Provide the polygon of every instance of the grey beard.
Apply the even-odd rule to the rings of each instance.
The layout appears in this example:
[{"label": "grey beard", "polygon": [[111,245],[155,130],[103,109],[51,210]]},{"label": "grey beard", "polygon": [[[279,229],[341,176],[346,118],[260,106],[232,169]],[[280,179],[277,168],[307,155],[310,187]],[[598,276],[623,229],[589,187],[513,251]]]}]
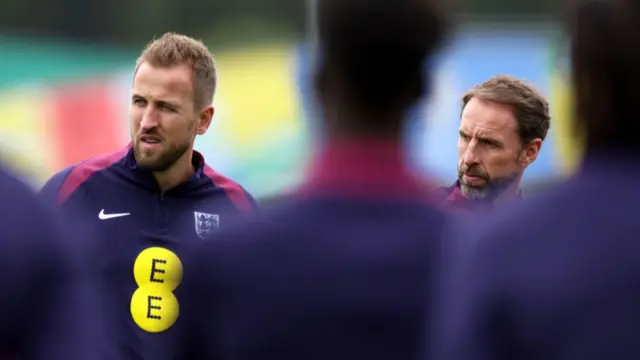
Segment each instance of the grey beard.
[{"label": "grey beard", "polygon": [[491,180],[484,188],[479,188],[467,186],[460,182],[460,188],[463,195],[469,200],[487,202],[492,202],[514,183],[520,174],[519,173],[515,173],[507,177]]}]

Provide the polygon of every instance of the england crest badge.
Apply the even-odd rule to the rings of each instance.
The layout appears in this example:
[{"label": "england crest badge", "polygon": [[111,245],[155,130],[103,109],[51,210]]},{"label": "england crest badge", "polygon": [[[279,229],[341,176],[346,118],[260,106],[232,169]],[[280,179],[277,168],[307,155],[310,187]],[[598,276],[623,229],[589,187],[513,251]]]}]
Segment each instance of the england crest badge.
[{"label": "england crest badge", "polygon": [[219,215],[199,212],[194,212],[195,222],[195,229],[196,233],[200,238],[205,239],[205,237],[213,232],[219,228]]}]

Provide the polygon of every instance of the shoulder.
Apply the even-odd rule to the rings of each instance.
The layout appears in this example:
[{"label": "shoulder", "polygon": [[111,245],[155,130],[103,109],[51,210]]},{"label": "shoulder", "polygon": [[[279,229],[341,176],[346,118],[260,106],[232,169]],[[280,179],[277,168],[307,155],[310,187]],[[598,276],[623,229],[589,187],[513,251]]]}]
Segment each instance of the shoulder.
[{"label": "shoulder", "polygon": [[446,197],[450,195],[453,190],[455,186],[444,186],[442,187],[438,187],[430,193],[436,196]]},{"label": "shoulder", "polygon": [[217,172],[207,165],[205,165],[203,171],[206,176],[211,180],[214,186],[222,189],[237,209],[244,214],[251,214],[255,213],[258,207],[257,203],[251,194],[243,187],[235,181]]},{"label": "shoulder", "polygon": [[234,222],[212,235],[208,241],[198,244],[201,250],[195,253],[195,257],[200,257],[205,261],[214,257],[225,257],[218,264],[229,262],[230,267],[238,263],[231,258],[259,257],[277,253],[300,255],[328,244],[323,238],[356,238],[359,233],[370,234],[378,229],[382,231],[375,236],[383,239],[391,231],[410,232],[414,233],[405,243],[407,247],[415,236],[416,242],[423,243],[425,238],[440,236],[449,215],[437,208],[425,203],[411,203],[398,205],[394,203],[372,204],[368,202],[358,202],[330,199],[293,199],[264,211],[249,220],[237,218]]},{"label": "shoulder", "polygon": [[17,190],[20,192],[24,192],[33,193],[33,191],[25,181],[21,180],[20,176],[12,170],[4,165],[0,165],[0,184],[3,186],[0,186],[0,193],[12,194],[13,191]]},{"label": "shoulder", "polygon": [[0,170],[0,197],[3,201],[0,205],[0,232],[3,236],[3,240],[0,245],[0,255],[11,254],[27,259],[44,258],[50,257],[55,258],[62,245],[59,224],[55,221],[52,213],[38,200],[34,191],[25,183],[13,174],[4,170]]},{"label": "shoulder", "polygon": [[447,186],[438,187],[433,190],[429,192],[429,195],[432,200],[434,200],[439,203],[446,201],[446,200],[453,192],[457,185],[457,184],[454,183],[453,185]]},{"label": "shoulder", "polygon": [[72,173],[76,166],[77,165],[72,165],[56,173],[48,179],[38,193],[39,197],[47,203],[52,204],[57,202],[58,193],[65,183],[70,174]]},{"label": "shoulder", "polygon": [[287,204],[261,213],[256,216],[245,218],[234,218],[218,231],[212,234],[204,241],[195,245],[196,251],[191,254],[193,257],[206,259],[212,256],[228,257],[220,254],[241,254],[254,251],[253,249],[259,248],[264,249],[273,247],[280,243],[287,243],[300,226],[301,212],[298,207]]},{"label": "shoulder", "polygon": [[183,257],[184,261],[185,277],[200,284],[194,291],[202,296],[212,287],[225,286],[219,282],[227,283],[228,279],[235,279],[239,276],[252,277],[261,272],[265,265],[280,256],[281,250],[291,236],[287,231],[279,231],[271,226],[272,222],[262,219],[261,216],[249,217],[244,220],[237,219],[209,236],[203,241],[188,245]]},{"label": "shoulder", "polygon": [[463,235],[475,245],[475,256],[487,270],[492,268],[494,272],[514,275],[518,273],[517,269],[524,269],[530,266],[534,266],[547,257],[550,251],[555,251],[566,241],[574,241],[574,237],[584,223],[584,217],[576,213],[575,197],[566,191],[567,187],[531,198],[526,201],[514,203],[481,216],[466,219],[466,224],[460,227],[464,231]]},{"label": "shoulder", "polygon": [[3,201],[0,205],[6,208],[19,209],[28,208],[34,205],[36,197],[32,188],[23,181],[14,173],[10,170],[1,166],[0,167],[0,197]]},{"label": "shoulder", "polygon": [[233,218],[227,225],[214,235],[204,245],[216,246],[221,243],[227,243],[239,244],[240,247],[251,246],[256,243],[263,244],[265,239],[278,238],[284,239],[288,237],[287,234],[300,227],[301,219],[305,217],[304,213],[304,207],[297,204],[287,203],[259,213],[258,216]]},{"label": "shoulder", "polygon": [[4,199],[0,206],[0,226],[5,237],[6,242],[14,243],[14,239],[18,243],[26,245],[33,241],[40,242],[44,244],[48,242],[46,240],[55,236],[53,230],[58,230],[57,225],[53,220],[52,215],[38,200],[33,190],[25,183],[16,176],[4,169],[0,169],[0,198]]},{"label": "shoulder", "polygon": [[50,204],[65,202],[78,188],[95,174],[106,169],[113,165],[125,157],[129,149],[128,147],[114,152],[91,158],[70,166],[55,174],[45,183],[39,193],[40,198]]},{"label": "shoulder", "polygon": [[[10,229],[27,233],[40,229],[47,228],[51,223],[49,214],[45,207],[39,202],[33,189],[11,171],[4,168],[0,167],[0,197],[3,201],[0,204],[0,217],[3,229]],[[6,231],[3,235],[7,235]]]},{"label": "shoulder", "polygon": [[[525,202],[516,203],[481,216],[469,217],[449,225],[444,244],[446,251],[442,258],[446,259],[442,267],[449,276],[453,276],[448,282],[462,284],[457,287],[457,297],[494,296],[508,293],[524,284],[538,281],[548,273],[559,279],[566,268],[567,262],[583,257],[582,253],[594,254],[593,250],[585,251],[588,241],[580,237],[584,232],[584,225],[590,221],[584,219],[585,213],[577,214],[578,206],[571,202],[579,197],[577,193],[572,193],[570,187],[565,186],[552,192],[534,197]],[[540,264],[544,264],[545,272],[540,272]],[[580,240],[581,246],[576,248],[576,239]]]}]

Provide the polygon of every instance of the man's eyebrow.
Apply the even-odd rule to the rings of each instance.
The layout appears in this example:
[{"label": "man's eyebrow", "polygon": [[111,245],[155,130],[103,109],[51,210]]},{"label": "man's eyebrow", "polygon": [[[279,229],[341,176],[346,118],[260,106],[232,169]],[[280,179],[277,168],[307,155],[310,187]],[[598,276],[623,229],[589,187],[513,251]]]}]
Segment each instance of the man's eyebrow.
[{"label": "man's eyebrow", "polygon": [[483,136],[478,136],[478,140],[488,143],[490,143],[498,145],[502,145],[502,141],[499,140],[494,138]]},{"label": "man's eyebrow", "polygon": [[169,100],[155,100],[154,102],[165,105],[169,105],[171,107],[176,108],[180,108],[180,107],[179,103],[173,102]]},{"label": "man's eyebrow", "polygon": [[[153,102],[157,104],[166,105],[167,105],[173,108],[177,109],[181,108],[180,104],[171,100],[155,99],[150,101]],[[132,99],[143,99],[147,100],[144,96],[134,93],[131,95]]]}]

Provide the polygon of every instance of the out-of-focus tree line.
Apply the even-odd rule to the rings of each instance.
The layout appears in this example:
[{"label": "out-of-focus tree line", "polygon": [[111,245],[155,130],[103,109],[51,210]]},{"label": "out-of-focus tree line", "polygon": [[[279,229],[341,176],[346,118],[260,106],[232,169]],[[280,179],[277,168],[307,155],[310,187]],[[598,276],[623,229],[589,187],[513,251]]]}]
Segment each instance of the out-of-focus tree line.
[{"label": "out-of-focus tree line", "polygon": [[[299,36],[305,32],[307,0],[100,0],[10,0],[0,2],[0,32],[7,34],[34,36],[69,38],[91,42],[100,42],[137,45],[147,42],[151,37],[169,30],[183,32],[211,41],[219,39],[233,41],[243,37],[250,39],[256,36]],[[549,8],[549,2],[537,0],[459,0],[459,7],[466,13],[480,16],[487,15],[506,20],[527,17],[545,15]]]}]

